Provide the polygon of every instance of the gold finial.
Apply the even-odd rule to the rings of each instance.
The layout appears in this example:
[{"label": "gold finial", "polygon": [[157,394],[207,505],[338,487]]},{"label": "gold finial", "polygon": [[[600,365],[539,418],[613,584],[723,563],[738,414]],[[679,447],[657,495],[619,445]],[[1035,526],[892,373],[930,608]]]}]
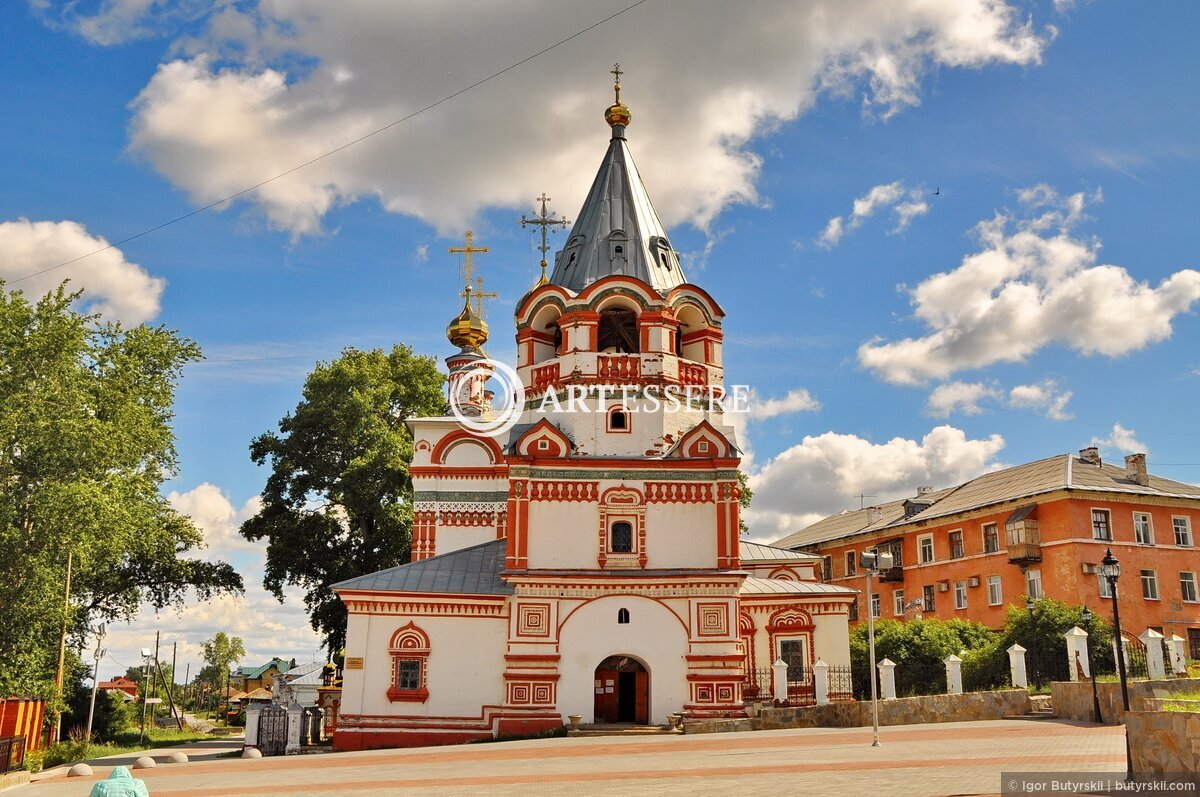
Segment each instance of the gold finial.
[{"label": "gold finial", "polygon": [[477,253],[485,253],[489,252],[489,247],[472,247],[473,235],[471,230],[465,232],[465,247],[450,247],[448,251],[451,253],[459,253],[464,254],[462,269],[462,274],[468,288],[474,278],[474,271],[471,256]]},{"label": "gold finial", "polygon": [[[541,210],[539,215],[528,219],[524,214],[519,221],[523,228],[529,225],[535,225],[540,227],[541,243],[538,248],[542,255],[540,263],[541,275],[535,287],[539,287],[549,282],[547,274],[548,263],[546,257],[549,247],[547,240],[547,229],[552,226],[561,226],[565,227],[571,222],[565,218],[554,218],[555,212],[547,213],[546,205],[551,199],[544,193],[535,201],[541,203]],[[557,232],[556,228],[553,232]]]},{"label": "gold finial", "polygon": [[485,320],[484,300],[491,298],[498,298],[498,294],[493,292],[485,292],[483,288],[484,282],[484,277],[476,277],[476,287],[472,295],[470,285],[466,285],[466,291],[459,295],[469,299],[473,296],[476,303],[476,312],[481,320]]},{"label": "gold finial", "polygon": [[[620,102],[620,93],[621,87],[620,78],[623,73],[618,62],[610,72],[614,77],[615,103],[606,110],[605,118],[610,127],[625,127],[631,122],[631,114],[629,108]],[[614,136],[619,135],[614,131]]]},{"label": "gold finial", "polygon": [[[469,230],[465,234],[465,247],[451,247],[447,251],[464,255],[461,271],[465,286],[459,296],[465,299],[463,310],[451,322],[447,329],[447,337],[455,345],[467,351],[478,351],[488,337],[488,327],[483,317],[483,299],[495,297],[496,293],[484,293],[483,288],[483,277],[476,277],[471,255],[489,252],[489,247],[473,247],[473,232]],[[472,308],[472,298],[475,298],[476,306]],[[476,282],[476,288],[472,288],[472,281]]]}]

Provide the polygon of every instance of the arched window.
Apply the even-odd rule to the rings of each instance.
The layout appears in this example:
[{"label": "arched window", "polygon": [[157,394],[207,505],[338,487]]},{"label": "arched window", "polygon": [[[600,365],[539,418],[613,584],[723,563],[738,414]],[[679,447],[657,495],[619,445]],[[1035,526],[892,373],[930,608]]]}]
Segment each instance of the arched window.
[{"label": "arched window", "polygon": [[628,609],[624,608],[619,608],[617,616],[617,620],[618,624],[628,624],[630,621],[630,614]]},{"label": "arched window", "polygon": [[629,432],[631,427],[629,414],[625,407],[619,406],[609,410],[608,418],[607,431],[614,432],[625,433]]},{"label": "arched window", "polygon": [[561,328],[556,322],[552,327],[553,347],[555,356],[560,356],[563,352],[563,333]]},{"label": "arched window", "polygon": [[610,550],[615,553],[633,553],[633,528],[631,523],[627,521],[617,521],[612,524],[610,532]]},{"label": "arched window", "polygon": [[603,352],[628,353],[638,353],[640,349],[639,344],[637,314],[632,310],[624,308],[609,308],[601,311],[598,334],[598,351]]}]

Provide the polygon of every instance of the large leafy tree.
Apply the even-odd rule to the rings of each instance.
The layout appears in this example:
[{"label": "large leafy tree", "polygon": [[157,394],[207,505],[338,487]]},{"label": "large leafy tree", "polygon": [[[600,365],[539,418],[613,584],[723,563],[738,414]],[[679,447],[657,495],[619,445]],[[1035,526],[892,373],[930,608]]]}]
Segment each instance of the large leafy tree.
[{"label": "large leafy tree", "polygon": [[254,439],[249,450],[256,464],[269,464],[272,471],[262,495],[262,510],[243,524],[240,531],[248,540],[267,540],[267,561],[263,585],[282,601],[285,585],[302,587],[312,627],[323,636],[331,652],[344,646],[346,613],[330,586],[338,581],[407,562],[411,543],[412,487],[408,471],[414,445],[404,420],[413,417],[445,413],[442,376],[432,358],[414,355],[411,349],[399,344],[390,351],[346,349],[334,362],[320,363],[308,377],[297,409],[280,421],[278,433],[269,432]]},{"label": "large leafy tree", "polygon": [[[200,357],[198,346],[166,328],[104,324],[71,308],[78,296],[62,287],[35,302],[0,286],[0,619],[0,693],[51,693],[61,627],[64,620],[76,643],[90,622],[131,619],[144,601],[158,608],[181,604],[192,593],[205,600],[216,593],[241,591],[241,578],[228,564],[187,557],[187,553],[204,546],[202,534],[187,517],[175,511],[158,490],[167,475],[178,469],[172,428],[174,391],[184,365]],[[69,608],[63,608],[68,556],[71,561]]]},{"label": "large leafy tree", "polygon": [[207,640],[202,643],[202,652],[204,661],[222,677],[239,661],[246,655],[243,639],[235,636],[231,637],[224,632],[217,632],[212,639]]}]

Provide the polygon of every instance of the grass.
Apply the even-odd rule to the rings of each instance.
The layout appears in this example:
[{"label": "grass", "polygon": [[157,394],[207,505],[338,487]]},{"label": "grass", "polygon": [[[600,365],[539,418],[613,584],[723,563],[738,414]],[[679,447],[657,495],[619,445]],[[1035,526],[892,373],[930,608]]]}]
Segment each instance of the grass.
[{"label": "grass", "polygon": [[46,749],[29,753],[26,757],[26,765],[31,771],[108,756],[126,754],[143,750],[173,746],[213,738],[208,735],[186,730],[147,727],[146,732],[146,742],[141,744],[139,730],[132,729],[121,732],[110,742],[96,743],[81,739],[73,739],[60,742]]}]

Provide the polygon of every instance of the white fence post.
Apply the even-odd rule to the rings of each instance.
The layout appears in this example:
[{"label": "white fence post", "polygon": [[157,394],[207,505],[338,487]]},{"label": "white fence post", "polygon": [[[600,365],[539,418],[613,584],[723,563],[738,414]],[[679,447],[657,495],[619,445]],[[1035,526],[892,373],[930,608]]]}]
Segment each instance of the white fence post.
[{"label": "white fence post", "polygon": [[788,696],[787,664],[781,659],[777,659],[772,666],[773,672],[773,690],[776,703],[786,703]]},{"label": "white fence post", "polygon": [[895,671],[896,664],[886,657],[877,666],[879,674],[880,684],[880,698],[886,700],[896,700]]},{"label": "white fence post", "polygon": [[287,706],[287,739],[285,753],[288,754],[299,752],[301,748],[301,739],[302,707],[297,703],[294,702]]},{"label": "white fence post", "polygon": [[1162,679],[1166,677],[1163,650],[1163,635],[1152,629],[1148,629],[1138,636],[1145,646],[1147,673],[1150,679]]},{"label": "white fence post", "polygon": [[1088,679],[1090,675],[1088,656],[1088,632],[1076,626],[1064,633],[1068,660],[1069,680],[1073,682]]},{"label": "white fence post", "polygon": [[946,668],[947,682],[947,694],[961,694],[963,690],[962,683],[962,675],[961,671],[962,659],[956,655],[952,654],[944,660]]},{"label": "white fence post", "polygon": [[260,708],[257,703],[251,703],[246,710],[246,720],[244,740],[244,747],[256,747],[259,730],[259,718]]},{"label": "white fence post", "polygon": [[1175,674],[1180,677],[1186,677],[1186,659],[1187,661],[1186,641],[1181,637],[1176,634],[1172,634],[1167,640],[1170,645],[1172,656],[1173,667],[1172,668]]},{"label": "white fence post", "polygon": [[1025,659],[1026,649],[1018,644],[1013,644],[1007,651],[1010,663],[1011,684],[1014,689],[1028,689],[1028,684],[1027,673]]},{"label": "white fence post", "polygon": [[829,695],[829,665],[819,658],[813,666],[814,676],[814,684],[815,700],[818,705],[823,705],[830,702]]}]

